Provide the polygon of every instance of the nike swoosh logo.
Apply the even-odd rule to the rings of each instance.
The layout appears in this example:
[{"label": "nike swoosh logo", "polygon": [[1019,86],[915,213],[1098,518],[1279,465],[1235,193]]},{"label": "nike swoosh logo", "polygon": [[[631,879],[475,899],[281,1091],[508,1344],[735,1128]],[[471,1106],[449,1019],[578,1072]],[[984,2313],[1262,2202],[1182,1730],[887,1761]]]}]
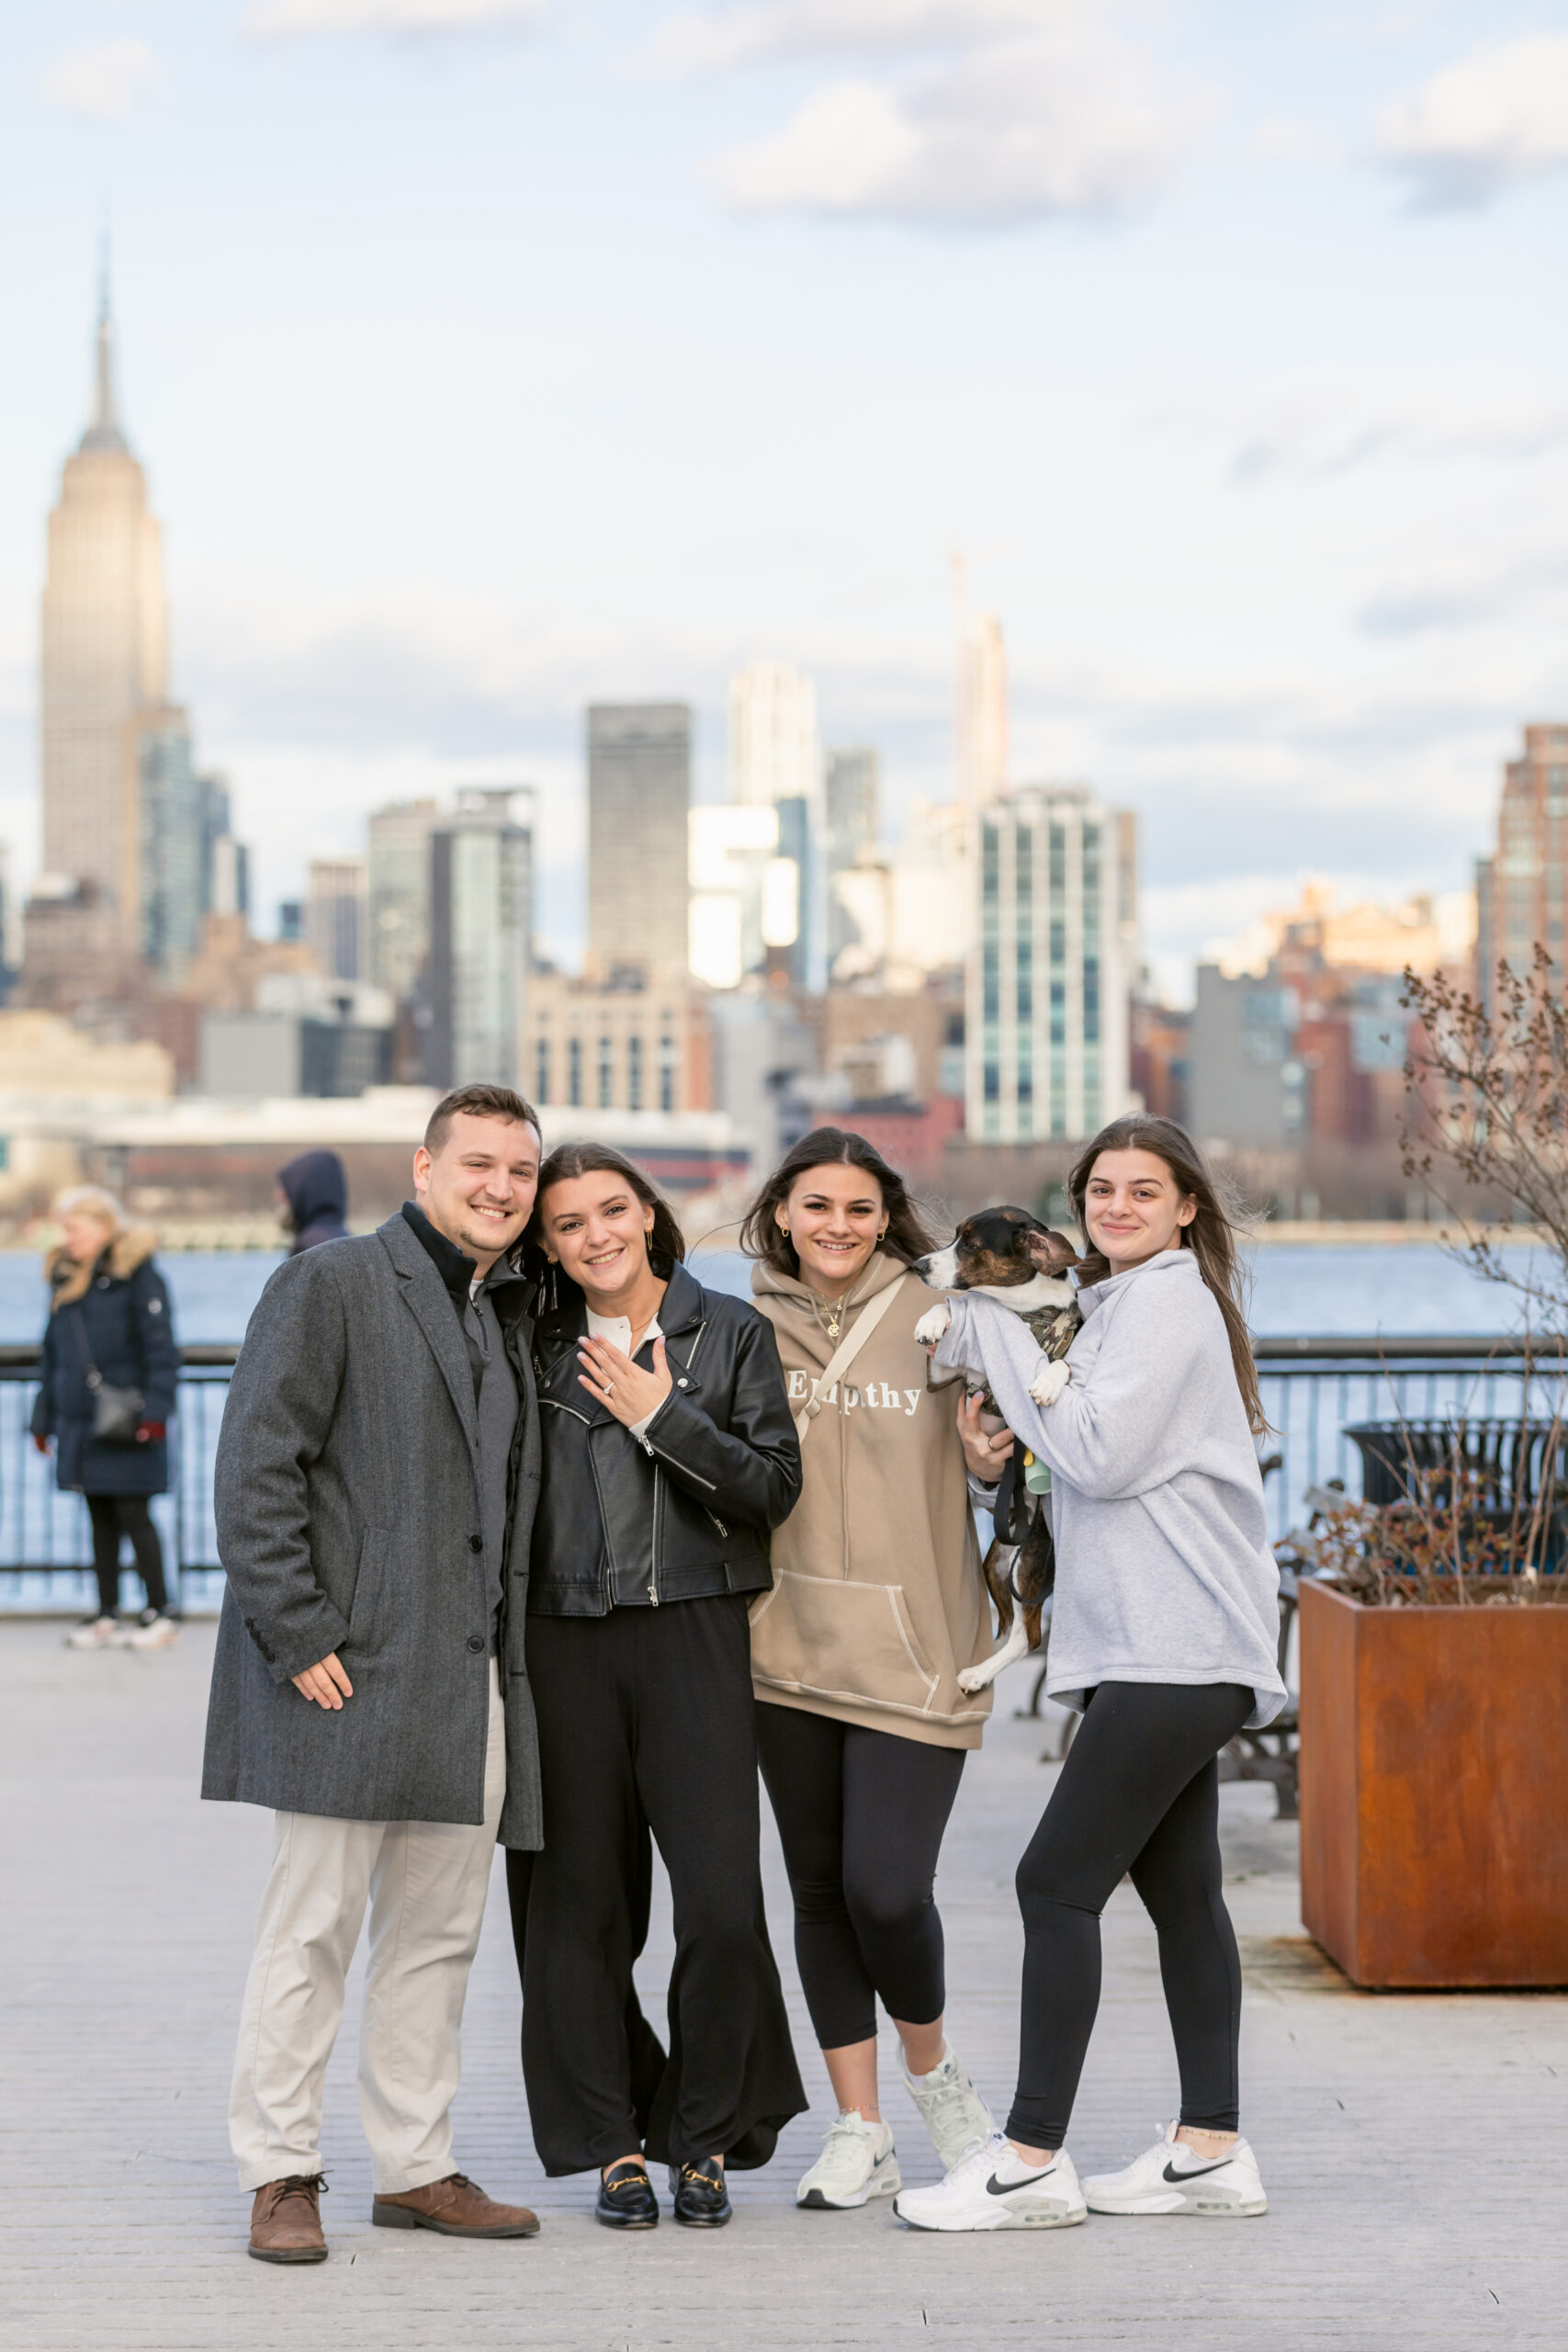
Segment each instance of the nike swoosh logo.
[{"label": "nike swoosh logo", "polygon": [[1231,2159],[1224,2159],[1204,2167],[1192,2168],[1182,2171],[1174,2170],[1168,2160],[1164,2171],[1163,2178],[1171,2185],[1181,2185],[1223,2168]]},{"label": "nike swoosh logo", "polygon": [[993,2196],[1003,2196],[1019,2188],[1032,2185],[1053,2175],[1055,2170],[1053,2165],[1039,2173],[1028,2177],[1023,2180],[1003,2184],[993,2175],[987,2183],[987,2192]]}]

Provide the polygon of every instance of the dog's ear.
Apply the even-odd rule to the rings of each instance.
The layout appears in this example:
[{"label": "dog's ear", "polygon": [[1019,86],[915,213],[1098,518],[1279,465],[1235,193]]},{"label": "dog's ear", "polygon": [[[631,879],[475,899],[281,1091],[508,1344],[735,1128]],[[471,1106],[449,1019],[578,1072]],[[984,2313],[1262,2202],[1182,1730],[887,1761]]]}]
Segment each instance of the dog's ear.
[{"label": "dog's ear", "polygon": [[1026,1245],[1030,1260],[1038,1271],[1052,1276],[1059,1276],[1079,1262],[1077,1253],[1068,1239],[1059,1232],[1034,1227],[1027,1235]]}]

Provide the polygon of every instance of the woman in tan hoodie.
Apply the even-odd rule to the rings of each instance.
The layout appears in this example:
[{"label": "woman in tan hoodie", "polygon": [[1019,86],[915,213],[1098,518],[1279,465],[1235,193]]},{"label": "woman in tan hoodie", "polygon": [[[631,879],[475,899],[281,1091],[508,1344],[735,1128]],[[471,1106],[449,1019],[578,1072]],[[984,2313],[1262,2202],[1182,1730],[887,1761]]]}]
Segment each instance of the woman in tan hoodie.
[{"label": "woman in tan hoodie", "polygon": [[957,1675],[988,1653],[992,1634],[952,1395],[933,1385],[913,1326],[932,1301],[908,1266],[935,1245],[900,1178],[862,1136],[821,1127],[794,1146],[751,1206],[742,1230],[757,1306],[773,1325],[802,1441],[802,1499],[771,1540],[774,1584],[751,1608],[752,1671],[761,1765],[780,1830],[795,1909],[795,1947],[805,1995],[840,2109],[819,2158],[799,2184],[798,2202],[814,2207],[856,2207],[901,2185],[894,2142],[877,2104],[875,2000],[879,1995],[901,2037],[903,2075],[945,2166],[993,2125],[987,2109],[944,2038],[943,1935],[931,1894],[938,1853],[967,1751],[979,1746],[992,1693],[964,1694]]}]

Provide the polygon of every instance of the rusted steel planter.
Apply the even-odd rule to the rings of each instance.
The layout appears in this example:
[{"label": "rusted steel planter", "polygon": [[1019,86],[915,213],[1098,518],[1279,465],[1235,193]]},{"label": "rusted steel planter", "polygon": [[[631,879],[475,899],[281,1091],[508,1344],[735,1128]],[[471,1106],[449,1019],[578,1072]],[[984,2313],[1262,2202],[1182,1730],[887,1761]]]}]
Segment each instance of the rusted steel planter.
[{"label": "rusted steel planter", "polygon": [[1368,1987],[1561,1986],[1568,1984],[1568,1605],[1367,1607],[1329,1587],[1303,1580],[1300,1595],[1302,1918],[1309,1933],[1357,1984]]}]

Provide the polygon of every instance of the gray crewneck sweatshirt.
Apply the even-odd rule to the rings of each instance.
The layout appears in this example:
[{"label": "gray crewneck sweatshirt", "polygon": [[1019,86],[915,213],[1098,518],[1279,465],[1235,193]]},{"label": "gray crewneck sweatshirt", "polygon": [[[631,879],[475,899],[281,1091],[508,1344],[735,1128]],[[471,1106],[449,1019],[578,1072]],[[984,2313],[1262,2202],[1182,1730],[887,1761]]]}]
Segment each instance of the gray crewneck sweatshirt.
[{"label": "gray crewneck sweatshirt", "polygon": [[1058,1555],[1046,1679],[1049,1695],[1075,1706],[1100,1681],[1251,1685],[1258,1701],[1247,1727],[1265,1726],[1287,1698],[1278,1669],[1278,1568],[1268,1542],[1261,1478],[1220,1311],[1190,1250],[1168,1251],[1079,1294],[1085,1321],[1068,1353],[1071,1381],[1055,1404],[1043,1410],[1027,1393],[1041,1353],[1022,1320],[980,1293],[951,1295],[953,1324],[935,1352],[940,1368],[980,1363],[1009,1427],[1052,1471],[1051,1522]]}]

